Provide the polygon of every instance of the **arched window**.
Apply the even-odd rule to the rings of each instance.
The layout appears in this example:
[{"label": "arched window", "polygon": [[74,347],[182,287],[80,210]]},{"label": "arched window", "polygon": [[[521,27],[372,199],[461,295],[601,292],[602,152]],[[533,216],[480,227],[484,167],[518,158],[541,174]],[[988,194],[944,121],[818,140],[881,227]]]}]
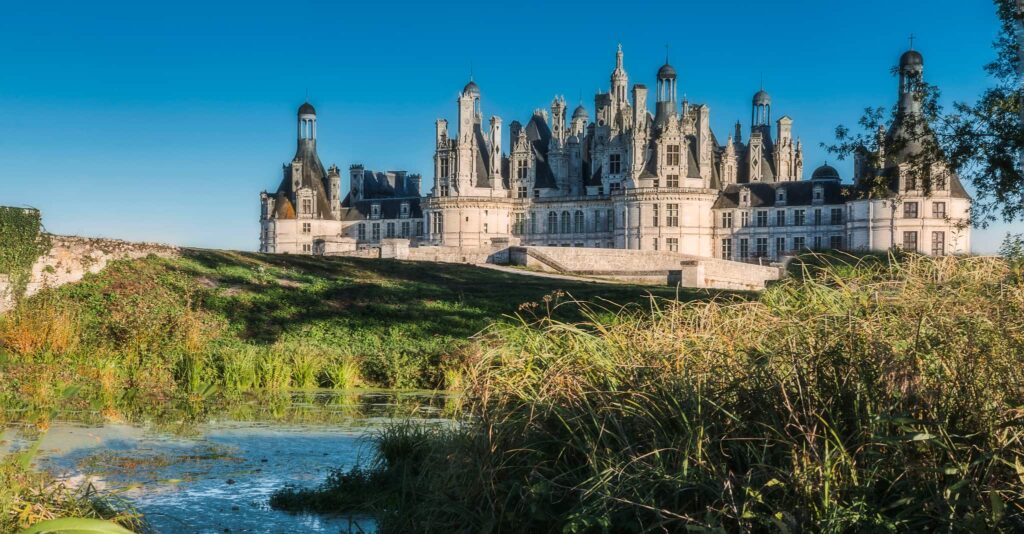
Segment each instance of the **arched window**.
[{"label": "arched window", "polygon": [[563,211],[561,217],[561,232],[567,234],[571,232],[571,224],[570,215],[568,211]]},{"label": "arched window", "polygon": [[584,216],[582,210],[576,210],[574,216],[574,233],[584,233]]},{"label": "arched window", "polygon": [[558,217],[556,212],[550,211],[548,216],[547,229],[547,233],[552,234],[558,233],[557,232]]}]

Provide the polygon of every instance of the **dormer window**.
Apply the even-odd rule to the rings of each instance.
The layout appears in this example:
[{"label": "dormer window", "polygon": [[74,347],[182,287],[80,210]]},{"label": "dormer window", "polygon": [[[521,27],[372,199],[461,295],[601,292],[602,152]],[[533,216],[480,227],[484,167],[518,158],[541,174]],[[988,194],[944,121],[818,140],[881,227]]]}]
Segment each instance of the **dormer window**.
[{"label": "dormer window", "polygon": [[680,145],[667,145],[666,149],[666,165],[671,166],[678,166],[680,163]]},{"label": "dormer window", "polygon": [[313,210],[312,205],[312,198],[303,198],[301,202],[301,210],[302,214],[311,214]]},{"label": "dormer window", "polygon": [[821,187],[819,186],[815,186],[813,190],[813,200],[816,201],[822,201],[823,197],[823,191]]},{"label": "dormer window", "polygon": [[779,203],[785,203],[786,201],[786,191],[783,189],[779,189],[776,193],[776,201]]},{"label": "dormer window", "polygon": [[749,190],[744,189],[740,194],[740,201],[741,205],[746,206],[750,206],[750,194]]},{"label": "dormer window", "polygon": [[381,207],[379,203],[375,203],[371,205],[371,219],[379,219],[381,215]]},{"label": "dormer window", "polygon": [[609,157],[609,174],[621,174],[621,154],[610,154]]},{"label": "dormer window", "polygon": [[409,209],[410,207],[408,202],[403,202],[400,207],[400,218],[408,218],[409,216]]}]

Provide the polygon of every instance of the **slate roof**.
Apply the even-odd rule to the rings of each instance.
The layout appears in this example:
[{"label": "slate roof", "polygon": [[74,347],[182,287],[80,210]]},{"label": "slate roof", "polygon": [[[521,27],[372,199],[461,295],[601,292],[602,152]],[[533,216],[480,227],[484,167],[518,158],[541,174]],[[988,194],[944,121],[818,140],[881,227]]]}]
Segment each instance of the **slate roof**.
[{"label": "slate roof", "polygon": [[735,208],[740,207],[739,200],[741,190],[747,189],[751,192],[750,207],[771,207],[775,205],[777,190],[782,189],[786,191],[786,197],[785,206],[812,206],[813,188],[817,185],[823,186],[824,205],[844,204],[852,193],[852,186],[842,184],[834,180],[819,180],[817,181],[798,181],[771,183],[730,184],[724,189],[714,204],[712,209]]},{"label": "slate roof", "polygon": [[556,189],[557,185],[548,158],[548,150],[551,137],[551,131],[542,115],[534,114],[526,125],[524,130],[529,141],[535,162],[535,187]]},{"label": "slate roof", "polygon": [[[302,162],[301,173],[298,183],[299,187],[311,188],[316,199],[314,218],[331,218],[330,206],[325,185],[326,173],[317,153],[315,140],[303,139],[298,141],[297,151],[293,160]],[[296,192],[293,187],[292,166],[287,166],[281,183],[276,193],[277,201],[280,206],[282,198],[290,200],[295,197]]]},{"label": "slate roof", "polygon": [[370,220],[373,204],[379,204],[381,212],[379,219],[399,219],[402,203],[408,203],[410,211],[407,220],[422,219],[423,215],[419,197],[391,198],[371,199],[354,201],[347,195],[342,204],[343,208],[341,214],[342,219],[347,221]]}]

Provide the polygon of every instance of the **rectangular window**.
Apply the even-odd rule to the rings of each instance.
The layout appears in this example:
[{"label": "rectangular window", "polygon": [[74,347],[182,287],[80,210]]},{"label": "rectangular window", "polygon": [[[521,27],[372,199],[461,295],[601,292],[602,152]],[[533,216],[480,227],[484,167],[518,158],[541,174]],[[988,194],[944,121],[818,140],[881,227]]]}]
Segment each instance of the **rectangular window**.
[{"label": "rectangular window", "polygon": [[776,250],[776,255],[779,256],[783,255],[785,253],[786,249],[785,243],[786,241],[784,237],[777,237],[775,246]]},{"label": "rectangular window", "polygon": [[801,226],[805,225],[806,221],[805,219],[806,215],[805,210],[801,209],[794,211],[794,226]]},{"label": "rectangular window", "polygon": [[450,189],[446,179],[441,183],[440,190],[440,196],[445,197],[450,196]]},{"label": "rectangular window", "polygon": [[377,243],[380,239],[381,235],[380,227],[380,223],[372,223],[372,241]]},{"label": "rectangular window", "polygon": [[400,207],[400,218],[408,218],[409,216],[410,208],[409,203],[405,202],[403,202]]},{"label": "rectangular window", "polygon": [[830,224],[834,225],[838,225],[842,224],[842,208],[832,208],[830,214],[831,219]]},{"label": "rectangular window", "polygon": [[755,255],[758,257],[768,257],[768,237],[757,237],[755,243]]},{"label": "rectangular window", "polygon": [[609,188],[610,192],[611,193],[615,193],[620,191],[621,189],[621,184],[617,182],[615,183],[611,183]]},{"label": "rectangular window", "polygon": [[483,226],[483,233],[489,233],[489,227],[488,223],[484,223]]},{"label": "rectangular window", "polygon": [[912,252],[916,252],[918,249],[918,233],[915,231],[904,231],[903,234],[903,242],[902,247],[904,251]]},{"label": "rectangular window", "polygon": [[527,161],[523,160],[518,160],[516,163],[516,175],[519,180],[525,180],[528,175],[528,166]]},{"label": "rectangular window", "polygon": [[674,174],[666,175],[666,187],[671,188],[679,188],[679,175]]},{"label": "rectangular window", "polygon": [[942,219],[946,218],[946,202],[934,202],[932,205],[932,212],[933,218]]},{"label": "rectangular window", "polygon": [[541,193],[540,189],[535,188],[534,191],[534,198],[540,198],[541,194]]},{"label": "rectangular window", "polygon": [[516,235],[520,235],[523,233],[525,222],[525,213],[514,213],[513,234]]},{"label": "rectangular window", "polygon": [[671,166],[678,166],[680,162],[680,145],[667,145],[666,149],[666,165]]},{"label": "rectangular window", "polygon": [[666,204],[666,226],[671,227],[675,227],[679,226],[679,204]]},{"label": "rectangular window", "polygon": [[940,191],[945,190],[947,185],[947,181],[945,173],[939,173],[935,178],[935,185],[934,189]]},{"label": "rectangular window", "polygon": [[652,207],[652,226],[658,227],[660,222],[660,213],[659,208],[660,208],[659,204],[654,204]]},{"label": "rectangular window", "polygon": [[527,187],[525,186],[518,186],[517,191],[517,198],[527,198]]},{"label": "rectangular window", "polygon": [[615,226],[614,210],[608,209],[606,215],[607,215],[606,220],[606,231],[613,231]]},{"label": "rectangular window", "polygon": [[656,237],[652,239],[653,250],[658,251],[659,249],[659,239]]},{"label": "rectangular window", "polygon": [[381,208],[380,204],[371,204],[371,217],[372,219],[376,219],[380,218]]},{"label": "rectangular window", "polygon": [[918,202],[904,202],[904,218],[918,218]]},{"label": "rectangular window", "polygon": [[666,247],[668,251],[673,252],[678,252],[678,238],[666,238]]},{"label": "rectangular window", "polygon": [[537,234],[537,220],[536,215],[531,213],[529,220],[529,234]]},{"label": "rectangular window", "polygon": [[722,212],[721,224],[722,228],[732,228],[733,224],[733,212]]},{"label": "rectangular window", "polygon": [[440,157],[440,177],[445,178],[449,177],[449,161],[447,157]]},{"label": "rectangular window", "polygon": [[814,250],[820,250],[822,247],[822,240],[821,236],[814,236]]},{"label": "rectangular window", "polygon": [[742,237],[739,241],[739,259],[744,260],[748,259],[749,255],[749,248],[748,239]]},{"label": "rectangular window", "polygon": [[386,223],[386,237],[389,238],[394,238],[395,236],[395,223],[391,222],[387,222],[389,223]]},{"label": "rectangular window", "polygon": [[403,221],[401,224],[401,237],[406,238],[410,237],[410,225],[409,221]]},{"label": "rectangular window", "polygon": [[310,244],[306,243],[308,244],[303,244],[303,252],[310,252],[312,251],[312,247],[311,244]]},{"label": "rectangular window", "polygon": [[302,223],[302,233],[305,234],[310,234],[311,232],[311,223],[305,222],[307,223]]},{"label": "rectangular window", "polygon": [[805,249],[805,236],[793,237],[793,250],[799,252]]},{"label": "rectangular window", "polygon": [[302,214],[311,214],[313,210],[312,209],[312,199],[304,198],[301,203],[302,209]]},{"label": "rectangular window", "polygon": [[781,227],[785,226],[786,224],[785,210],[776,210],[776,220],[775,225]]},{"label": "rectangular window", "polygon": [[830,236],[830,241],[829,245],[831,249],[836,250],[841,250],[843,247],[843,236],[839,235]]},{"label": "rectangular window", "polygon": [[359,241],[366,241],[366,227],[365,223],[359,223],[357,230],[357,237]]},{"label": "rectangular window", "polygon": [[820,208],[814,210],[814,225],[821,225],[822,223],[822,211]]},{"label": "rectangular window", "polygon": [[749,218],[750,213],[746,211],[742,211],[744,212],[741,212],[741,227],[745,228],[749,226],[749,222],[750,216]]},{"label": "rectangular window", "polygon": [[945,245],[945,232],[941,231],[934,231],[932,234],[932,239],[931,256],[942,256],[946,254]]},{"label": "rectangular window", "polygon": [[759,210],[756,214],[756,221],[757,227],[768,227],[768,210]]},{"label": "rectangular window", "polygon": [[732,255],[732,239],[722,239],[722,246],[721,250],[723,259],[731,259]]},{"label": "rectangular window", "polygon": [[609,154],[609,173],[614,175],[621,173],[622,168],[621,163],[621,154]]},{"label": "rectangular window", "polygon": [[423,220],[419,220],[415,222],[415,235],[418,237],[423,235],[424,225]]},{"label": "rectangular window", "polygon": [[438,236],[443,233],[443,213],[432,213],[432,227],[431,231],[433,235]]}]

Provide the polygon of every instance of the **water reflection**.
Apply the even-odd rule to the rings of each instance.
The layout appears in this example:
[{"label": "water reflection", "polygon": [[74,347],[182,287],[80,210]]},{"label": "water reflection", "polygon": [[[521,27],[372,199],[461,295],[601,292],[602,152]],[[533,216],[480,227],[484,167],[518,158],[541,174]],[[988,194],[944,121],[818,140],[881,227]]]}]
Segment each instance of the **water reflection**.
[{"label": "water reflection", "polygon": [[[159,411],[159,417],[137,419],[131,422],[95,422],[94,417],[80,414],[74,420],[57,422],[42,436],[37,466],[78,483],[88,480],[109,491],[119,492],[138,508],[157,532],[373,532],[373,520],[365,517],[345,518],[287,514],[269,509],[267,502],[272,491],[286,484],[312,486],[323,480],[330,469],[351,467],[372,454],[366,436],[374,428],[396,419],[444,420],[458,401],[449,395],[419,392],[362,392],[306,391],[280,395],[245,398],[196,411],[184,406]],[[11,428],[3,432],[7,450],[25,448],[35,439],[31,433]]]}]

